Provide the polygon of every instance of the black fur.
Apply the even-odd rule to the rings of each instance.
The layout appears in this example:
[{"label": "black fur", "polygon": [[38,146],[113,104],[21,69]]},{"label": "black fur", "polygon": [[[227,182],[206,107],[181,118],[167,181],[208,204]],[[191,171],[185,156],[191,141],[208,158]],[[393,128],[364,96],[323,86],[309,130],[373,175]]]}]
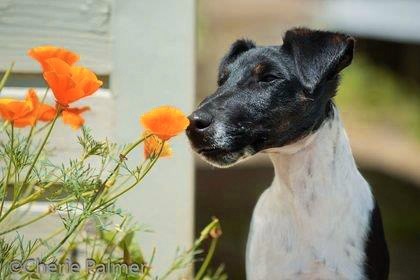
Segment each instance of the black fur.
[{"label": "black fur", "polygon": [[352,37],[338,33],[318,31],[313,31],[301,28],[291,30],[287,32],[284,38],[284,43],[283,48],[287,50],[293,56],[297,72],[301,82],[307,89],[314,90],[320,84],[329,80],[333,80],[335,75],[350,64],[353,58],[354,40]]},{"label": "black fur", "polygon": [[233,62],[240,54],[249,50],[256,47],[255,43],[253,41],[245,39],[240,39],[233,43],[230,49],[226,55],[224,56],[220,65],[219,72],[223,72],[224,69],[221,66],[226,65]]},{"label": "black fur", "polygon": [[[191,124],[187,130],[193,148],[208,160],[221,166],[232,164],[242,157],[250,155],[269,148],[284,146],[301,138],[316,130],[331,113],[332,103],[331,99],[335,94],[339,79],[338,75],[341,70],[350,64],[353,56],[354,39],[343,34],[298,28],[286,32],[283,46],[257,46],[250,40],[237,40],[222,60],[219,68],[218,87],[215,93],[204,100],[196,111],[190,116]],[[218,141],[216,134],[223,133],[225,141]]]},{"label": "black fur", "polygon": [[381,215],[379,208],[375,200],[375,205],[373,211],[372,209],[370,224],[370,229],[366,243],[366,248],[365,250],[366,254],[365,271],[367,279],[374,280],[383,280],[388,279],[389,269],[389,255],[387,246],[384,234]]}]

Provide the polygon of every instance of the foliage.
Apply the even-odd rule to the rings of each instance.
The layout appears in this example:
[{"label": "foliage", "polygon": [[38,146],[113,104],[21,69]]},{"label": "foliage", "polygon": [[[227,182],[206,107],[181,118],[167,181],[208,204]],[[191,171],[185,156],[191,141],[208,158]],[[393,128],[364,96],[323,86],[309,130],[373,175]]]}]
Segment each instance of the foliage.
[{"label": "foliage", "polygon": [[337,97],[337,102],[342,110],[356,111],[360,115],[370,121],[375,122],[381,122],[387,125],[400,128],[420,140],[420,85],[397,76],[389,69],[375,65],[363,56],[359,56],[351,66],[343,72],[343,77]]},{"label": "foliage", "polygon": [[[84,120],[77,114],[71,117],[73,128],[82,128],[77,140],[80,145],[80,155],[65,162],[56,163],[47,147],[58,118],[62,116],[65,123],[64,112],[72,113],[69,103],[93,93],[99,83],[92,72],[78,66],[65,65],[56,71],[57,78],[46,79],[47,83],[57,83],[53,93],[57,99],[53,116],[42,120],[39,113],[45,104],[37,99],[34,92],[25,100],[15,100],[0,98],[0,180],[0,279],[138,279],[143,280],[172,278],[180,270],[190,268],[195,259],[204,253],[199,248],[207,239],[211,239],[211,247],[195,279],[227,279],[220,268],[212,275],[207,270],[220,234],[219,222],[216,218],[206,227],[190,249],[178,251],[173,262],[164,274],[159,277],[153,267],[153,259],[158,250],[153,250],[150,257],[146,257],[134,236],[150,231],[146,227],[133,224],[129,214],[115,206],[117,199],[138,185],[162,156],[170,154],[168,140],[184,130],[188,120],[179,110],[169,107],[155,109],[148,113],[147,132],[131,144],[120,146],[107,140],[98,140],[93,137],[89,129],[83,126]],[[54,216],[61,220],[61,226],[46,237],[28,241],[18,232],[49,216]],[[48,56],[60,55],[68,59],[67,50],[48,46],[36,49],[40,58],[45,59],[44,71],[53,71]],[[49,203],[48,210],[30,219],[24,209],[32,206],[42,199]],[[129,162],[128,158],[140,145],[144,146],[145,156],[142,162]],[[0,83],[0,91],[7,80],[8,71]],[[87,260],[92,261],[92,267],[87,266]],[[39,127],[40,120],[48,122]],[[64,84],[60,86],[61,80],[65,76]],[[75,257],[75,251],[83,253]]]},{"label": "foliage", "polygon": [[[133,168],[129,167],[126,161],[127,152],[133,145],[121,147],[107,141],[98,141],[93,138],[88,129],[84,127],[78,139],[82,150],[80,158],[70,160],[67,164],[55,165],[47,160],[47,154],[42,153],[41,160],[37,161],[25,186],[19,183],[21,174],[25,174],[34,158],[34,146],[26,147],[26,138],[21,135],[15,135],[13,142],[10,128],[5,129],[1,140],[0,152],[3,156],[1,172],[3,185],[7,171],[7,160],[12,161],[11,177],[18,180],[7,185],[14,190],[9,208],[5,207],[0,219],[0,279],[7,279],[13,275],[10,270],[11,262],[16,259],[23,261],[36,257],[47,263],[52,262],[64,263],[76,248],[89,248],[85,255],[99,263],[136,263],[145,268],[142,273],[126,275],[122,272],[106,276],[100,273],[82,271],[77,279],[100,279],[110,277],[129,279],[154,279],[152,265],[154,252],[151,259],[146,260],[139,246],[135,241],[135,234],[148,232],[147,228],[130,223],[130,216],[114,206],[116,199],[139,183],[158,160],[159,155],[152,155],[139,165]],[[22,228],[28,226],[49,215],[55,214],[61,219],[63,227],[46,239],[26,240],[18,234],[10,239],[10,235]],[[165,279],[178,270],[188,267],[193,261],[195,256],[200,253],[199,247],[209,236],[211,230],[218,226],[218,221],[214,220],[191,249],[178,253],[166,276],[158,279]],[[30,220],[15,220],[13,212],[19,211],[22,206],[34,203],[41,198],[50,202],[50,210]],[[19,277],[50,279],[57,273],[50,274],[31,272],[20,272]],[[220,279],[221,272],[216,272],[210,279]],[[96,166],[86,163],[90,161],[97,162]]]}]

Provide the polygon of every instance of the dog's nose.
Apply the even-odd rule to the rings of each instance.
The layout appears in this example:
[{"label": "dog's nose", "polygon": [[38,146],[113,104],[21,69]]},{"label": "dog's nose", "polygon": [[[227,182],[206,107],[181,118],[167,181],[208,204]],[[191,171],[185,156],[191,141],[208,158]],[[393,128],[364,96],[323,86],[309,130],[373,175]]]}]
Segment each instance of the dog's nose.
[{"label": "dog's nose", "polygon": [[198,130],[204,130],[210,126],[213,120],[213,116],[209,113],[203,110],[198,110],[193,113],[188,117],[190,121],[190,125],[188,128],[189,130],[193,129]]}]

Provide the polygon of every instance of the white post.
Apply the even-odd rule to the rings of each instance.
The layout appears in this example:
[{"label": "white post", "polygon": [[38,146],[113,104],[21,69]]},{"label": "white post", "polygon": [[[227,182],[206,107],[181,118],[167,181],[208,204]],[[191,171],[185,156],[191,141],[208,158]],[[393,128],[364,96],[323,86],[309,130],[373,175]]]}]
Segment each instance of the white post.
[{"label": "white post", "polygon": [[[116,135],[118,140],[125,143],[138,138],[140,133],[139,118],[140,114],[156,106],[169,104],[179,107],[186,113],[191,112],[195,93],[195,0],[183,0],[173,1],[157,0],[153,1],[125,0],[115,1],[114,12],[112,19],[113,52],[111,79],[111,90],[116,97]],[[186,136],[172,139],[174,154],[173,158],[160,160],[149,176],[140,185],[121,200],[120,205],[133,214],[137,222],[149,225],[156,233],[139,235],[139,242],[143,246],[145,255],[150,255],[153,247],[157,246],[156,262],[152,268],[161,272],[168,267],[175,255],[176,247],[187,248],[192,244],[193,236],[194,199],[193,176],[193,157],[188,147]],[[129,160],[138,160],[143,152],[139,151]]]}]

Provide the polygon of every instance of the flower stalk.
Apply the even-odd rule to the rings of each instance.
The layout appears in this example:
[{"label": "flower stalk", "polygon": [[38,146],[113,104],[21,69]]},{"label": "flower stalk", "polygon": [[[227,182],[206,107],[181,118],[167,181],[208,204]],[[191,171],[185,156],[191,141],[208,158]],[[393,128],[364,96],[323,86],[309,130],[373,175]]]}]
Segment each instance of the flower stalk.
[{"label": "flower stalk", "polygon": [[194,279],[197,280],[201,280],[205,274],[214,255],[218,240],[218,238],[213,238],[212,240],[207,254],[202,265],[196,275]]},{"label": "flower stalk", "polygon": [[1,80],[0,81],[0,94],[2,90],[3,89],[13,69],[15,62],[12,62],[11,64],[4,74]]},{"label": "flower stalk", "polygon": [[[37,116],[37,117],[34,123],[31,127],[27,137],[27,143],[25,149],[29,148],[35,129],[39,116],[39,112]],[[41,100],[41,102],[42,104],[45,100],[47,96],[49,89],[49,87],[47,87]]]},{"label": "flower stalk", "polygon": [[[127,149],[120,154],[120,159],[119,161],[105,181],[101,184],[100,188],[95,193],[92,197],[87,206],[85,211],[88,212],[92,209],[91,208],[95,202],[101,195],[107,184],[107,183],[112,177],[119,169],[121,165],[129,153],[141,143],[143,142],[145,138],[140,138],[140,139],[128,146]],[[68,232],[64,238],[52,249],[42,258],[42,261],[46,261],[58,250],[62,247],[65,243],[74,233],[82,223],[84,220],[84,216],[80,214],[79,218],[75,224]]]},{"label": "flower stalk", "polygon": [[11,134],[10,138],[11,144],[11,148],[9,156],[9,162],[7,168],[6,177],[3,183],[3,194],[0,207],[0,222],[2,219],[2,215],[3,211],[4,203],[7,197],[9,181],[10,179],[10,175],[12,167],[13,158],[14,138],[14,126],[12,122],[11,124]]},{"label": "flower stalk", "polygon": [[22,191],[30,176],[39,158],[39,157],[43,151],[46,144],[51,135],[52,131],[59,116],[61,112],[61,111],[60,107],[57,111],[55,116],[53,120],[50,124],[49,128],[36,154],[34,159],[31,164],[29,168],[18,192],[16,196],[16,200],[18,200]]}]

